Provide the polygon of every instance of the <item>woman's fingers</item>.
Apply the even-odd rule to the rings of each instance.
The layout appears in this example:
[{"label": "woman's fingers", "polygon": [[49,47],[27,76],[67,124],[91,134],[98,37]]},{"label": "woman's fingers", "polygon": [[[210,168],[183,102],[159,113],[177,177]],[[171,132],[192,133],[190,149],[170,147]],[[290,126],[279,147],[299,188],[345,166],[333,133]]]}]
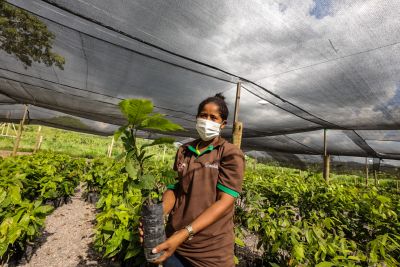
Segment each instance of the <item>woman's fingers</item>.
[{"label": "woman's fingers", "polygon": [[143,235],[144,237],[143,225],[140,219],[138,231],[139,231],[139,239],[141,244],[143,244]]},{"label": "woman's fingers", "polygon": [[162,263],[163,262],[173,254],[169,253],[171,252],[165,251],[163,255],[162,255],[154,261],[153,262],[153,263],[158,264]]},{"label": "woman's fingers", "polygon": [[152,253],[155,253],[164,252],[161,256],[154,261],[154,263],[158,264],[163,262],[169,257],[173,254],[172,253],[171,251],[173,251],[168,241],[164,242],[155,247],[152,251]]},{"label": "woman's fingers", "polygon": [[168,242],[164,242],[160,244],[154,248],[153,247],[152,253],[154,253],[155,254],[168,249],[170,247]]}]

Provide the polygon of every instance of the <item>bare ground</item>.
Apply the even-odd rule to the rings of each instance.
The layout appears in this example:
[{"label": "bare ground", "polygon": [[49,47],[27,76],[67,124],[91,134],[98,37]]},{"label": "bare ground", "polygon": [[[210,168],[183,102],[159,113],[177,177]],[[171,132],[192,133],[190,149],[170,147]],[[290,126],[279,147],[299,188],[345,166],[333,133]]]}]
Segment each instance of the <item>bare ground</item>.
[{"label": "bare ground", "polygon": [[[13,151],[4,150],[0,150],[0,157],[6,158],[7,157],[11,156],[12,152]],[[32,152],[17,152],[17,155],[28,155],[32,154]]]},{"label": "bare ground", "polygon": [[94,251],[92,243],[94,239],[94,231],[95,209],[93,205],[86,202],[81,199],[81,193],[82,189],[79,187],[75,196],[73,197],[71,202],[58,208],[50,215],[46,219],[44,232],[39,241],[35,243],[30,260],[24,258],[18,266],[23,267],[63,267],[98,266],[110,266],[110,264],[101,260],[100,255]]}]

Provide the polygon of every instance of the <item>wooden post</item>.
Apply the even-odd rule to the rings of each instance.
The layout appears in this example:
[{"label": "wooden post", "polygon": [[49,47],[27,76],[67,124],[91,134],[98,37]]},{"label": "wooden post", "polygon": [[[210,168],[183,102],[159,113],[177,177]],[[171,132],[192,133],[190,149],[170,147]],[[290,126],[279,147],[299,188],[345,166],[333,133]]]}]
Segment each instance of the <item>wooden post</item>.
[{"label": "wooden post", "polygon": [[253,170],[256,170],[257,158],[254,158],[253,165]]},{"label": "wooden post", "polygon": [[326,182],[329,182],[330,164],[330,155],[328,155],[327,150],[327,129],[324,129],[324,155],[323,157],[324,161],[323,176]]},{"label": "wooden post", "polygon": [[377,172],[378,171],[374,170],[374,178],[375,186],[379,185],[378,184],[378,177]]},{"label": "wooden post", "polygon": [[164,160],[166,152],[166,145],[164,145],[163,151],[162,162],[164,162]]},{"label": "wooden post", "polygon": [[28,110],[28,106],[26,105],[25,104],[25,109],[23,117],[20,123],[20,125],[17,136],[15,142],[13,150],[12,156],[16,156],[18,150],[21,137],[22,136],[23,128],[27,114]]},{"label": "wooden post", "polygon": [[368,159],[366,156],[365,163],[366,178],[365,183],[366,187],[368,187],[369,171],[368,163]]},{"label": "wooden post", "polygon": [[108,157],[111,157],[112,155],[113,148],[114,144],[114,137],[112,137],[112,140],[108,150]]},{"label": "wooden post", "polygon": [[37,133],[36,140],[33,153],[36,153],[38,150],[38,148],[40,140],[41,134],[40,136],[41,131],[41,127],[43,126],[39,126],[38,129]]},{"label": "wooden post", "polygon": [[236,98],[235,103],[235,107],[233,125],[233,144],[235,145],[239,148],[241,147],[242,133],[243,126],[242,122],[240,122],[238,121],[239,109],[240,100],[241,88],[241,83],[240,80],[237,84]]},{"label": "wooden post", "polygon": [[39,143],[38,144],[37,151],[39,151],[42,143],[43,141],[43,136],[40,136]]}]

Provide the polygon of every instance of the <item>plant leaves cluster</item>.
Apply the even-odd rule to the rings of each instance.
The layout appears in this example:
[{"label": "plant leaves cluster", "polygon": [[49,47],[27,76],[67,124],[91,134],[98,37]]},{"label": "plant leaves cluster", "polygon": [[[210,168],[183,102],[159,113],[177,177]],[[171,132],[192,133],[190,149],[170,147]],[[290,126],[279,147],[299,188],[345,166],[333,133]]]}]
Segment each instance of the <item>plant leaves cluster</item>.
[{"label": "plant leaves cluster", "polygon": [[[144,255],[139,240],[139,234],[138,232],[140,213],[144,197],[142,193],[143,190],[135,186],[131,186],[124,188],[126,183],[129,179],[128,174],[125,169],[125,162],[115,161],[108,158],[99,158],[88,163],[88,170],[84,177],[87,187],[88,192],[99,194],[100,198],[96,205],[99,212],[96,218],[96,228],[95,247],[102,253],[105,258],[111,258],[116,261],[129,263],[130,266],[137,266],[145,262]],[[145,168],[146,175],[152,175],[157,181],[157,190],[152,193],[159,195],[165,190],[165,184],[169,184],[177,174],[172,171],[169,163],[163,163],[151,157],[149,164]],[[132,171],[136,173],[135,167]]]},{"label": "plant leaves cluster", "polygon": [[31,66],[33,62],[43,63],[47,66],[55,65],[62,70],[66,60],[58,54],[52,51],[52,47],[55,36],[48,29],[45,23],[36,17],[21,9],[8,4],[5,0],[0,0],[0,48],[10,54],[14,55],[27,66]]},{"label": "plant leaves cluster", "polygon": [[32,156],[23,156],[8,158],[0,161],[0,262],[6,262],[15,255],[19,255],[25,250],[26,246],[39,236],[46,216],[61,202],[65,202],[66,199],[74,193],[74,189],[78,184],[83,173],[86,161],[78,159],[73,159],[68,156],[50,153],[39,153]]},{"label": "plant leaves cluster", "polygon": [[263,260],[272,266],[400,266],[400,198],[398,194],[393,194],[386,191],[380,191],[374,187],[364,187],[344,186],[339,183],[326,184],[320,176],[296,170],[271,167],[265,166],[260,166],[255,171],[247,170],[243,193],[236,211],[236,223],[242,225],[256,233],[260,239],[259,246],[264,249]]},{"label": "plant leaves cluster", "polygon": [[145,172],[146,168],[145,164],[155,155],[148,153],[149,147],[165,144],[170,144],[174,142],[174,138],[162,137],[158,138],[150,142],[139,145],[138,140],[138,134],[140,131],[149,130],[162,132],[183,130],[183,128],[167,119],[164,115],[153,111],[154,107],[152,101],[145,99],[125,99],[119,103],[120,110],[127,120],[127,124],[121,127],[114,135],[116,140],[122,135],[121,139],[123,143],[125,151],[124,155],[125,159],[125,171],[129,175],[124,185],[124,191],[129,191],[129,187],[140,189],[145,201],[150,204],[160,196],[154,191],[157,191],[157,178],[152,174]]}]

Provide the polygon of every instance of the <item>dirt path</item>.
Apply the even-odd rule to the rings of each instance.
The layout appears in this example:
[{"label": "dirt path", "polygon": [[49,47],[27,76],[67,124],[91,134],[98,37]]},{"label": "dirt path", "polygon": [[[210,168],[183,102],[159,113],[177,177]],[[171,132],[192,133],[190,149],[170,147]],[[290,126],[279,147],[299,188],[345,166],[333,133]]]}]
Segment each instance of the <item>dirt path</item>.
[{"label": "dirt path", "polygon": [[60,267],[93,266],[107,266],[107,264],[101,262],[98,254],[94,252],[92,243],[94,238],[93,223],[95,219],[95,209],[93,205],[86,202],[81,199],[81,190],[79,187],[76,194],[72,199],[72,202],[64,205],[58,208],[50,215],[46,219],[44,233],[40,240],[36,244],[30,261],[23,260],[18,266],[29,267]]}]

